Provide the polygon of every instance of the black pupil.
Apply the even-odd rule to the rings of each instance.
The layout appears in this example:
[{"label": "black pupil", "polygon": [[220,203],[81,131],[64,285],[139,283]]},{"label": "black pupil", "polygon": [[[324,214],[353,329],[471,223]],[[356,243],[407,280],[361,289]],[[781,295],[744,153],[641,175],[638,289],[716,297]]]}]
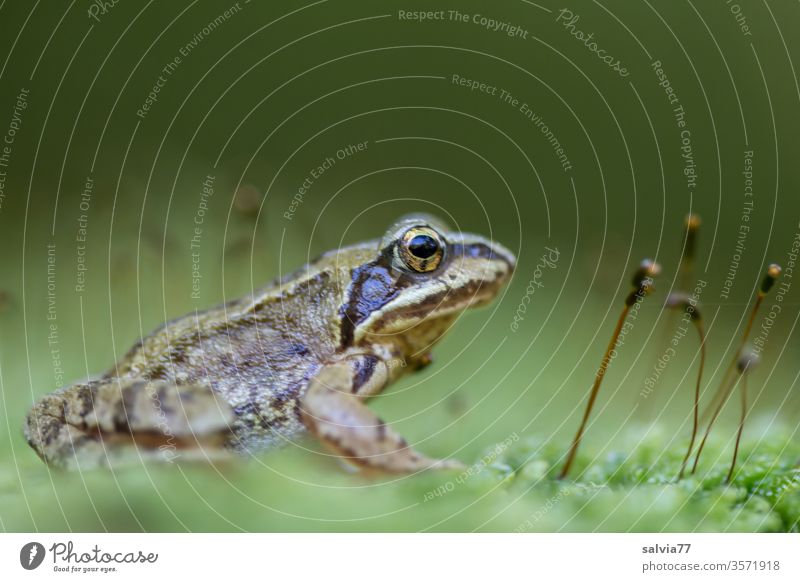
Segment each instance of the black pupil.
[{"label": "black pupil", "polygon": [[422,259],[427,259],[433,256],[437,252],[439,247],[437,242],[432,236],[421,234],[413,237],[408,244],[408,249],[411,254],[417,258]]}]

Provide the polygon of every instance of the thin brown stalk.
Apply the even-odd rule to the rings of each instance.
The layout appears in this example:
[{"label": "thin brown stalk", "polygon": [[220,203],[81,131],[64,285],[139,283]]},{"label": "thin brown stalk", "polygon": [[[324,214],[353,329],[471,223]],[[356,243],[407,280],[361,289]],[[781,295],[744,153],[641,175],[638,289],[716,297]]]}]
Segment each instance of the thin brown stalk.
[{"label": "thin brown stalk", "polygon": [[747,341],[760,306],[763,301],[765,294],[759,293],[756,298],[756,300],[735,356],[728,368],[714,398],[717,402],[697,452],[691,473],[695,473],[704,447],[707,439],[721,411],[728,399],[735,383],[728,380],[732,371],[734,371],[742,351]]},{"label": "thin brown stalk", "polygon": [[726,479],[726,483],[730,483],[732,480],[736,463],[742,434],[747,414],[747,372],[745,371],[742,376],[741,387],[740,391],[741,397],[741,406],[740,421],[736,439],[734,451],[729,472]]},{"label": "thin brown stalk", "polygon": [[603,379],[610,363],[611,358],[611,354],[622,330],[624,323],[630,309],[630,305],[626,304],[621,313],[616,326],[606,350],[600,366],[597,371],[586,408],[579,428],[574,438],[564,465],[558,477],[560,479],[565,478],[569,472],[581,441],[592,409],[596,400]]},{"label": "thin brown stalk", "polygon": [[700,342],[700,359],[694,395],[693,414],[693,427],[689,445],[685,456],[682,463],[678,478],[680,480],[683,476],[694,446],[697,434],[699,422],[699,403],[702,380],[705,365],[706,353],[706,345],[704,328],[699,320],[696,325]]}]

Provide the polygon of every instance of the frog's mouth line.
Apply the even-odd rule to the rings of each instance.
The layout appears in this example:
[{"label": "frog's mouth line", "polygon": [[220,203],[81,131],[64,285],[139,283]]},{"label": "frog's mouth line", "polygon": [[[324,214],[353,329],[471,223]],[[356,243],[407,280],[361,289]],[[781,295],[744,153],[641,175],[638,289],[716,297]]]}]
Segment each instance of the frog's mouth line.
[{"label": "frog's mouth line", "polygon": [[431,295],[417,306],[397,313],[397,316],[406,318],[433,319],[451,315],[469,308],[484,306],[492,301],[497,295],[497,291],[503,284],[502,282],[494,283],[488,283],[481,281],[471,283],[464,287],[458,288],[451,287],[443,291]]}]

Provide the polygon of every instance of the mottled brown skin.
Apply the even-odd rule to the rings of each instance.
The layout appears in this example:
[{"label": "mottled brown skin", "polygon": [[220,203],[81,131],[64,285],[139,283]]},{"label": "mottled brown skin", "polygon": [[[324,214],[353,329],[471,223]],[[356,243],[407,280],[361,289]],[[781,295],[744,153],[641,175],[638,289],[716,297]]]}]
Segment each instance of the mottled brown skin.
[{"label": "mottled brown skin", "polygon": [[[279,445],[308,430],[338,455],[361,467],[386,472],[408,472],[432,466],[459,466],[455,461],[434,461],[415,451],[362,403],[399,377],[430,363],[430,350],[463,309],[489,302],[510,278],[515,257],[501,246],[477,236],[450,232],[429,216],[401,218],[381,239],[329,252],[297,271],[254,294],[212,309],[169,322],[135,345],[119,363],[100,378],[61,389],[34,404],[24,428],[29,443],[47,463],[65,468],[88,468],[142,460],[213,459],[224,457],[229,451],[250,452]],[[440,254],[418,260],[408,253],[407,238],[432,230]]]}]

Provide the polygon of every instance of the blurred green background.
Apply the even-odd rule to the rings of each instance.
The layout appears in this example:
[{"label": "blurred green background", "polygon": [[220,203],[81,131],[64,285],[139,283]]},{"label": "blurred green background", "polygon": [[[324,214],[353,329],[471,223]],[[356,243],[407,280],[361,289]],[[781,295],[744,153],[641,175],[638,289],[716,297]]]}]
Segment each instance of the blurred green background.
[{"label": "blurred green background", "polygon": [[[680,456],[686,442],[698,343],[689,335],[650,396],[640,395],[669,334],[660,305],[676,283],[684,215],[693,211],[704,218],[693,279],[707,282],[702,299],[710,335],[707,385],[713,390],[735,348],[751,300],[767,262],[787,263],[800,227],[797,58],[800,5],[787,2],[575,2],[565,7],[549,0],[489,2],[203,2],[36,3],[13,0],[0,4],[0,131],[7,139],[0,186],[0,527],[4,530],[513,530],[555,498],[557,507],[527,530],[749,530],[781,527],[720,507],[685,505],[690,489],[640,490],[575,499],[546,483],[511,491],[502,476],[425,499],[451,477],[438,475],[370,481],[343,472],[308,442],[227,467],[139,467],[117,472],[67,475],[47,470],[20,436],[24,414],[35,399],[63,384],[106,370],[136,339],[168,319],[239,296],[330,248],[378,236],[401,213],[423,210],[444,216],[459,228],[492,236],[519,254],[518,270],[504,297],[487,309],[465,315],[435,352],[436,366],[403,381],[370,405],[425,453],[476,461],[484,449],[512,437],[555,464],[567,448],[635,265],[647,255],[664,264],[656,294],[646,300],[607,377],[584,444],[582,468],[646,447],[654,455]],[[774,304],[782,308],[769,329],[761,365],[751,376],[752,407],[745,458],[766,451],[783,460],[798,440],[798,289],[791,285],[780,302],[772,295],[758,320],[755,335]],[[736,406],[728,406],[706,463],[709,469],[727,463],[737,419]],[[516,331],[511,324],[533,279],[539,282]],[[536,271],[545,248],[558,249],[558,265]],[[628,74],[620,76],[592,50],[617,58]],[[440,19],[412,20],[409,12],[433,10]],[[211,175],[214,191],[204,209],[203,184]],[[199,297],[192,298],[193,267],[201,273]],[[337,151],[361,142],[367,147],[337,159]],[[197,219],[202,219],[196,258],[191,246]],[[329,157],[336,162],[315,179],[311,173]],[[487,84],[472,91],[459,78]],[[670,103],[661,68],[677,101]],[[311,186],[294,198],[310,175]]]}]

